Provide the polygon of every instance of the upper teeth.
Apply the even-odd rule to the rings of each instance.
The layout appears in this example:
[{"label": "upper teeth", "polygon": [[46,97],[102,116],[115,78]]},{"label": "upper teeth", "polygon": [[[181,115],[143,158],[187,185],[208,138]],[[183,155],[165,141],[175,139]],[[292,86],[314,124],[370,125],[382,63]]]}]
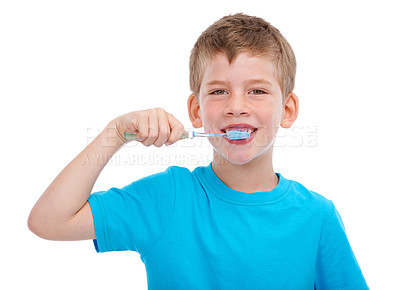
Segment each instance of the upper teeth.
[{"label": "upper teeth", "polygon": [[255,129],[249,128],[226,128],[228,129],[223,130],[227,132],[235,130],[236,131],[247,132],[251,134],[251,133],[255,131]]}]

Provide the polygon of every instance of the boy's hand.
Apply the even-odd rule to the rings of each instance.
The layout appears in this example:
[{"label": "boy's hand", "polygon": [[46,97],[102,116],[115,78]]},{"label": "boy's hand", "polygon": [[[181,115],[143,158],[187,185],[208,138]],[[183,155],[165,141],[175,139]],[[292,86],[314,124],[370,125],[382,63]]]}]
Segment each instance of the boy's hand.
[{"label": "boy's hand", "polygon": [[114,119],[107,127],[115,130],[122,144],[129,142],[125,139],[124,134],[125,132],[138,134],[138,141],[146,146],[155,145],[156,147],[160,147],[164,144],[169,146],[179,140],[184,132],[184,127],[173,115],[168,113],[162,108],[151,109],[131,112]]},{"label": "boy's hand", "polygon": [[124,136],[124,132],[137,133],[143,144],[147,146],[154,145],[158,147],[171,144],[179,140],[184,131],[183,125],[173,116],[162,109],[158,108],[148,110],[132,112],[119,117],[110,122],[103,132],[92,141],[78,156],[74,158],[49,186],[38,201],[32,210],[28,220],[28,225],[32,232],[43,238],[53,240],[73,240],[92,239],[96,238],[93,216],[88,199],[95,183],[100,173],[113,154],[124,144],[128,142]]}]

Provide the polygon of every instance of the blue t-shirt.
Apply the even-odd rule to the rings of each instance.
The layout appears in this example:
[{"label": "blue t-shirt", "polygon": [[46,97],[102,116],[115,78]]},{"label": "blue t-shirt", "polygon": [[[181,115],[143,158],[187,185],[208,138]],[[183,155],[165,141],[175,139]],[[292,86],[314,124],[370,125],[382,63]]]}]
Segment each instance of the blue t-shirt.
[{"label": "blue t-shirt", "polygon": [[214,173],[211,164],[205,167],[198,167],[192,172],[183,167],[171,166],[166,171],[139,180],[121,189],[113,188],[105,192],[99,192],[91,195],[89,201],[93,214],[96,234],[95,247],[98,252],[131,250],[138,252],[146,268],[148,289],[264,289],[279,290],[348,289],[354,290],[369,289],[348,241],[342,221],[332,201],[278,174],[279,183],[272,191],[246,193],[234,190],[225,185]]}]

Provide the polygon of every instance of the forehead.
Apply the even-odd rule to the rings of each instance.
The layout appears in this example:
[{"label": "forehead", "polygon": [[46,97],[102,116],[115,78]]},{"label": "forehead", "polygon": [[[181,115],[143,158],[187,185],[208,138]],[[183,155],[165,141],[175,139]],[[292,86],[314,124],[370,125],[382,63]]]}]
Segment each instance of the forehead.
[{"label": "forehead", "polygon": [[209,84],[220,82],[240,83],[254,79],[265,79],[273,85],[279,85],[276,75],[275,63],[271,57],[267,56],[254,56],[246,52],[241,52],[229,63],[227,56],[223,53],[218,53],[209,60],[205,66],[201,85],[202,87]]}]

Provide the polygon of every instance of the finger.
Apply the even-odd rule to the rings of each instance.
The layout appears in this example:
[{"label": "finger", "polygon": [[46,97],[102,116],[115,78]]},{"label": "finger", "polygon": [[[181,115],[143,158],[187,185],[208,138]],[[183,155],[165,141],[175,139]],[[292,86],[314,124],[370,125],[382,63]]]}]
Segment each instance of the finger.
[{"label": "finger", "polygon": [[165,144],[168,139],[170,135],[171,129],[169,123],[168,114],[165,110],[161,110],[157,112],[159,113],[159,115],[158,122],[159,120],[159,125],[158,138],[155,140],[154,145],[158,147],[160,147],[164,144]]},{"label": "finger", "polygon": [[134,127],[137,128],[138,133],[137,134],[137,141],[141,142],[147,139],[149,133],[148,132],[149,124],[148,115],[144,113],[141,113],[136,120],[136,124],[133,124]]},{"label": "finger", "polygon": [[166,145],[168,145],[172,144],[181,139],[181,137],[185,130],[183,124],[176,119],[172,114],[168,114],[169,123],[171,128],[171,132],[169,138],[166,143]]},{"label": "finger", "polygon": [[148,110],[148,134],[147,138],[143,141],[142,142],[143,145],[148,146],[152,145],[154,143],[158,136],[158,114],[155,108],[150,110]]}]

